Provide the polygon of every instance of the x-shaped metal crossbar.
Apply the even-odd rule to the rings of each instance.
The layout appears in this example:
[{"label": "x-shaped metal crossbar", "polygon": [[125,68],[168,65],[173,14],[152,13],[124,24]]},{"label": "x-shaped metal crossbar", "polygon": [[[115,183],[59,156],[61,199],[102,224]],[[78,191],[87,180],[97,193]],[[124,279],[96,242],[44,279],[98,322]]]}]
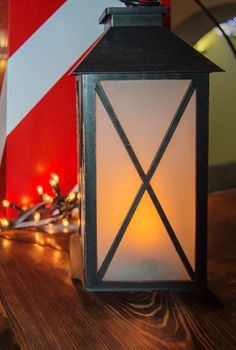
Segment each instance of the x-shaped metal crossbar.
[{"label": "x-shaped metal crossbar", "polygon": [[102,280],[116,252],[130,222],[146,190],[147,191],[162,221],[173,244],[178,254],[190,277],[193,281],[195,278],[195,273],[180,243],[152,187],[150,182],[175,131],[193,94],[195,90],[195,86],[194,82],[191,82],[178,108],[164,137],[146,174],[143,169],[126,134],[109,100],[101,84],[102,83],[97,83],[95,89],[108,114],[109,117],[120,138],[142,181],[142,183],[130,208],[113,242],[98,272],[98,278]]}]

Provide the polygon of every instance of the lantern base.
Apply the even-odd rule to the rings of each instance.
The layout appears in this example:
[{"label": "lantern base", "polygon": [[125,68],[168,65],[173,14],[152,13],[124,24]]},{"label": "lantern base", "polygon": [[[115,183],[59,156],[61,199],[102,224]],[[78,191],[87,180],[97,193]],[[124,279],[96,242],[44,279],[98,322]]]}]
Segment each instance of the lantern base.
[{"label": "lantern base", "polygon": [[77,233],[70,236],[70,248],[71,270],[71,277],[73,281],[77,286],[79,281],[80,288],[88,292],[147,292],[162,291],[183,292],[187,292],[201,294],[206,294],[208,290],[207,285],[206,277],[203,276],[197,280],[187,281],[131,281],[133,282],[125,281],[101,281],[96,277],[92,278],[84,262],[81,239],[78,233]]},{"label": "lantern base", "polygon": [[174,282],[170,281],[160,282],[152,281],[154,282],[102,282],[95,284],[91,286],[86,285],[81,279],[80,277],[75,277],[75,275],[73,279],[79,279],[82,284],[82,289],[89,292],[147,292],[162,291],[183,292],[187,292],[201,294],[205,294],[208,292],[207,283],[198,283],[194,281],[178,281]]}]

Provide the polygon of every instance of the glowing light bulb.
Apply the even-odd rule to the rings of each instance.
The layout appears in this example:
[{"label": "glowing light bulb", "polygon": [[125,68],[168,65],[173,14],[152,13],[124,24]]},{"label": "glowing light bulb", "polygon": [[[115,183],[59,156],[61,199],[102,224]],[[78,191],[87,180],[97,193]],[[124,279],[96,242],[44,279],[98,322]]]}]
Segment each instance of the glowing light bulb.
[{"label": "glowing light bulb", "polygon": [[34,220],[35,222],[39,222],[40,218],[41,218],[41,214],[39,212],[35,212],[37,213],[34,213]]},{"label": "glowing light bulb", "polygon": [[49,182],[52,187],[56,187],[54,186],[58,183],[53,179],[52,178]]},{"label": "glowing light bulb", "polygon": [[48,203],[52,203],[53,202],[53,198],[47,194],[44,194],[43,197],[44,202]]},{"label": "glowing light bulb", "polygon": [[63,219],[62,220],[62,225],[65,227],[69,226],[69,221],[65,218]]},{"label": "glowing light bulb", "polygon": [[41,186],[37,186],[37,191],[39,195],[42,195],[43,193],[43,187]]},{"label": "glowing light bulb", "polygon": [[9,226],[9,222],[6,218],[2,218],[0,221],[1,222],[1,226],[4,227],[8,227]]},{"label": "glowing light bulb", "polygon": [[53,173],[51,175],[51,179],[55,181],[55,184],[59,183],[59,176],[57,174]]},{"label": "glowing light bulb", "polygon": [[80,218],[79,217],[79,208],[76,208],[72,209],[71,213],[71,217],[74,219]]},{"label": "glowing light bulb", "polygon": [[77,194],[77,199],[80,200],[81,198],[81,193],[79,191]]},{"label": "glowing light bulb", "polygon": [[5,199],[5,200],[2,201],[2,203],[3,207],[8,208],[10,206],[10,202],[9,201]]},{"label": "glowing light bulb", "polygon": [[74,192],[70,192],[67,198],[69,201],[72,201],[76,199],[76,193]]}]

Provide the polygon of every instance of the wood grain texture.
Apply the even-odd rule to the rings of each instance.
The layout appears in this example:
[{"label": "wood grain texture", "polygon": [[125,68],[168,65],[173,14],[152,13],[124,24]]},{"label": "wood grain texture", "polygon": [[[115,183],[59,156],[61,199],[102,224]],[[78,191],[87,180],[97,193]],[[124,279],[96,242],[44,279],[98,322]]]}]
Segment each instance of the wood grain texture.
[{"label": "wood grain texture", "polygon": [[56,349],[97,350],[197,350],[205,349],[214,350],[232,350],[236,349],[235,274],[235,258],[234,254],[236,221],[235,213],[236,203],[236,191],[221,194],[211,195],[209,201],[209,286],[212,293],[204,296],[180,293],[161,292],[149,293],[88,293],[80,290],[78,282],[72,283],[70,277],[69,254],[45,247],[0,239],[0,296],[19,343],[23,349],[28,350]]},{"label": "wood grain texture", "polygon": [[0,349],[3,350],[20,350],[20,348],[17,342],[13,333],[6,314],[1,302],[0,303]]}]

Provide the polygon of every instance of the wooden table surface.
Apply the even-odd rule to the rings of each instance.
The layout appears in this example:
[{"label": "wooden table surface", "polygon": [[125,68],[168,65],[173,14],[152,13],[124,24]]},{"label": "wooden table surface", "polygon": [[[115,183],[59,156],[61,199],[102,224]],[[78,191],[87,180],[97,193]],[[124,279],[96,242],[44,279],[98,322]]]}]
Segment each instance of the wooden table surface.
[{"label": "wooden table surface", "polygon": [[70,278],[69,257],[68,253],[31,244],[0,239],[0,296],[13,331],[22,349],[43,350],[57,349],[66,350],[74,349],[79,350],[159,350],[186,350],[201,349],[236,350],[236,316],[235,307],[236,285],[235,272],[236,190],[223,193],[210,195],[209,202],[209,287],[212,293],[204,297],[190,294],[165,292],[145,293],[108,293],[92,294],[81,291],[77,285],[73,285]]}]

